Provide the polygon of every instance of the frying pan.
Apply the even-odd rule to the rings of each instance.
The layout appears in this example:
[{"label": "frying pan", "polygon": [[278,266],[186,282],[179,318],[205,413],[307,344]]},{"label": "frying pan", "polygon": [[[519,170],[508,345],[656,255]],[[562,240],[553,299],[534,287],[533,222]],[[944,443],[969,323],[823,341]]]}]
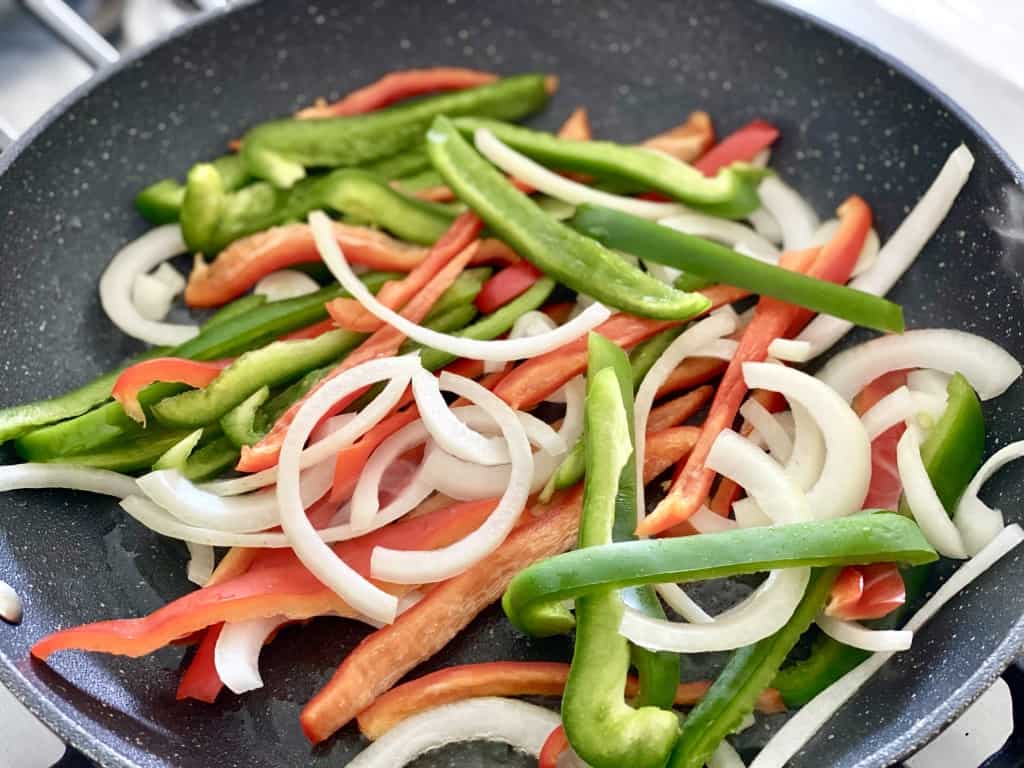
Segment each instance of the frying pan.
[{"label": "frying pan", "polygon": [[[948,220],[892,296],[904,304],[909,327],[949,326],[983,334],[1024,358],[1024,315],[1015,256],[994,230],[1008,225],[1020,173],[969,116],[896,64],[833,31],[770,7],[720,0],[606,2],[518,0],[498,4],[276,1],[213,16],[113,68],[77,92],[0,159],[0,404],[13,404],[61,392],[90,378],[137,351],[102,315],[96,289],[98,275],[117,247],[146,229],[130,205],[134,193],[149,181],[183,173],[195,160],[216,155],[249,124],[300,108],[319,96],[334,97],[395,68],[443,63],[511,72],[545,70],[563,77],[559,95],[535,124],[552,129],[578,103],[589,106],[597,134],[630,142],[675,124],[693,108],[708,109],[723,134],[756,116],[771,119],[783,132],[772,165],[826,215],[849,193],[858,192],[872,203],[883,239],[893,230],[957,144],[966,141],[978,163]],[[0,496],[0,573],[25,601],[25,621],[18,627],[0,625],[0,678],[45,722],[95,761],[110,766],[344,765],[364,744],[352,726],[312,751],[298,728],[299,709],[367,630],[342,620],[326,619],[286,631],[263,655],[266,688],[240,698],[225,694],[212,706],[173,701],[184,649],[171,649],[137,660],[98,655],[60,654],[49,667],[27,660],[30,643],[58,627],[149,612],[186,591],[183,547],[140,528],[107,499],[65,492],[31,492]],[[913,650],[898,656],[828,724],[793,764],[842,768],[888,765],[921,746],[993,681],[1024,644],[1024,574],[1017,554],[1001,562],[917,634]],[[485,659],[567,659],[568,640],[533,641],[516,634],[493,607],[421,670]],[[420,766],[531,764],[502,746],[470,744],[420,758]],[[987,410],[990,450],[1021,436],[1024,390],[1019,384]],[[1005,476],[993,483],[991,499],[1019,521],[1022,485]],[[778,722],[768,721],[740,735],[740,747],[755,747]],[[686,668],[689,677],[709,675],[725,661],[722,655]],[[703,597],[722,592],[707,584]]]}]

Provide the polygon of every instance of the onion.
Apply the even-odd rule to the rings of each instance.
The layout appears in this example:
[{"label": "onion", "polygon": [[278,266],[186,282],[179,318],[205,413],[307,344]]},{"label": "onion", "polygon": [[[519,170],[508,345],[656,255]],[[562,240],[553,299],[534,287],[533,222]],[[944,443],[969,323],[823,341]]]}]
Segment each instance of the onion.
[{"label": "onion", "polygon": [[225,686],[235,694],[241,694],[264,687],[258,665],[259,655],[268,637],[288,619],[282,615],[248,620],[240,622],[228,622],[224,624],[215,646],[214,659],[215,668],[218,676]]},{"label": "onion", "polygon": [[831,359],[817,375],[848,402],[870,382],[888,372],[910,368],[933,368],[951,374],[961,372],[984,401],[1002,394],[1021,374],[1021,366],[1013,356],[995,343],[975,334],[949,329],[910,330],[900,335],[889,335],[876,338],[840,353]]},{"label": "onion", "polygon": [[899,475],[906,499],[912,513],[927,541],[943,556],[958,559],[967,558],[967,553],[961,535],[948,515],[931,482],[920,454],[920,439],[919,428],[912,422],[907,422],[907,428],[897,444],[896,456]]},{"label": "onion", "polygon": [[728,517],[724,517],[712,512],[707,506],[703,505],[687,520],[691,525],[699,534],[707,534],[720,532],[734,529],[738,527],[736,522]]},{"label": "onion", "polygon": [[1005,446],[990,457],[977,472],[968,485],[958,503],[953,519],[955,524],[962,534],[968,553],[975,554],[983,548],[1000,531],[1003,518],[1001,512],[990,507],[980,500],[978,496],[980,490],[990,477],[1009,462],[1024,457],[1024,441],[1018,441]]},{"label": "onion", "polygon": [[0,618],[12,624],[16,624],[20,623],[23,617],[23,608],[21,600],[13,588],[5,582],[0,579]]},{"label": "onion", "polygon": [[769,356],[785,362],[793,362],[800,363],[808,361],[811,357],[811,347],[808,342],[791,339],[780,338],[776,338],[769,345],[767,351]]},{"label": "onion", "polygon": [[746,768],[742,759],[736,751],[724,738],[712,754],[707,763],[707,768]]},{"label": "onion", "polygon": [[714,618],[708,614],[691,598],[685,592],[680,585],[672,583],[654,584],[656,591],[668,606],[674,611],[688,621],[694,624],[705,624],[713,622]]},{"label": "onion", "polygon": [[554,330],[558,326],[547,314],[538,310],[531,310],[520,316],[513,325],[508,337],[514,339],[536,336]]},{"label": "onion", "polygon": [[764,208],[760,207],[749,214],[747,218],[753,228],[756,232],[774,245],[782,244],[783,236],[782,230],[774,216]]},{"label": "onion", "polygon": [[529,497],[534,464],[529,440],[516,414],[504,401],[476,382],[444,371],[439,379],[442,387],[478,405],[490,415],[500,428],[511,458],[511,474],[507,488],[491,515],[474,531],[454,544],[432,551],[405,551],[376,546],[371,556],[371,574],[375,578],[394,583],[419,584],[436,582],[457,575],[495,550],[513,528]]},{"label": "onion", "polygon": [[470,339],[437,332],[411,322],[380,303],[351,270],[334,236],[331,220],[321,211],[310,213],[309,222],[321,256],[341,285],[369,312],[407,337],[425,346],[437,349],[459,357],[483,360],[505,361],[529,358],[554,350],[579,338],[608,319],[611,311],[597,302],[573,320],[551,332],[527,338],[486,341]]},{"label": "onion", "polygon": [[403,720],[361,752],[348,764],[349,768],[401,768],[423,753],[460,741],[480,740],[502,742],[536,758],[550,733],[561,724],[558,714],[550,710],[518,700],[492,697],[483,697],[460,701],[427,710]]},{"label": "onion", "polygon": [[[345,371],[322,385],[302,404],[285,436],[279,455],[277,493],[282,528],[298,558],[322,583],[337,594],[356,610],[374,619],[388,623],[394,620],[397,610],[397,598],[375,586],[335,555],[331,548],[322,541],[307,517],[301,497],[300,474],[302,449],[314,428],[339,400],[377,381],[391,378],[390,386],[398,382],[403,391],[418,363],[418,357],[374,359]],[[357,417],[337,433],[313,446],[312,450],[349,431],[361,419]],[[362,431],[373,426],[373,422],[362,427]]]},{"label": "onion", "polygon": [[294,298],[316,292],[320,289],[320,285],[307,274],[297,270],[283,269],[271,273],[260,279],[253,288],[253,294],[266,296],[269,301],[274,301]]},{"label": "onion", "polygon": [[[817,733],[824,723],[850,699],[892,656],[892,651],[875,654],[831,685],[793,715],[765,746],[749,768],[783,768],[794,755]],[[916,632],[952,598],[979,577],[990,567],[1024,540],[1024,531],[1016,524],[1006,528],[976,556],[966,562],[950,577],[906,624],[905,630]]]},{"label": "onion", "polygon": [[[877,261],[880,247],[880,242],[877,232],[871,227],[866,237],[856,263],[851,273],[854,277],[866,271]],[[828,219],[818,228],[811,244],[824,247],[833,237],[841,225],[838,219]]]},{"label": "onion", "polygon": [[910,419],[916,418],[919,413],[923,412],[933,419],[939,419],[945,408],[945,400],[921,393],[913,393],[905,386],[901,386],[881,399],[865,413],[861,418],[869,439],[873,441],[882,434],[898,424]]},{"label": "onion", "polygon": [[883,651],[898,652],[909,650],[912,646],[913,632],[906,630],[872,630],[855,621],[846,621],[822,614],[815,620],[820,629],[831,638],[845,645],[863,650],[875,652]]},{"label": "onion", "polygon": [[189,581],[201,587],[205,586],[212,576],[215,563],[215,553],[212,546],[190,542],[186,542],[190,557],[187,567],[187,577]]},{"label": "onion", "polygon": [[[744,363],[743,368],[744,377],[748,387],[765,389],[782,393],[794,407],[798,404],[807,410],[819,427],[825,444],[824,461],[820,475],[807,493],[807,505],[816,518],[840,517],[859,510],[868,490],[871,471],[871,447],[860,419],[843,399],[820,380],[792,368],[768,363]],[[758,499],[764,510],[764,502]]]},{"label": "onion", "polygon": [[[850,287],[879,296],[885,295],[908,269],[945,218],[966,181],[973,166],[974,159],[967,147],[960,145],[950,156],[925,194],[881,249],[874,265],[850,282]],[[801,333],[797,338],[811,342],[815,357],[829,349],[853,327],[853,323],[826,315],[819,315]]]},{"label": "onion", "polygon": [[728,361],[734,357],[738,346],[738,342],[732,339],[720,338],[713,340],[696,352],[694,356],[715,358]]},{"label": "onion", "polygon": [[648,219],[660,219],[685,212],[685,208],[678,204],[646,201],[603,192],[550,171],[534,161],[504,144],[489,130],[481,128],[474,133],[474,142],[477,150],[492,163],[508,174],[530,185],[540,192],[573,205],[592,203]]},{"label": "onion", "polygon": [[[434,450],[428,455],[423,464],[423,480],[437,491],[458,501],[466,501],[500,497],[505,492],[511,479],[511,466],[507,464],[487,467],[464,461],[439,450]],[[531,494],[540,492],[561,463],[564,454],[554,455],[542,450],[533,455],[533,473],[530,480],[529,490]]]},{"label": "onion", "polygon": [[162,321],[170,311],[175,295],[174,291],[163,281],[151,275],[144,273],[137,273],[132,281],[131,294],[132,305],[142,318],[148,321]]},{"label": "onion", "polygon": [[775,415],[768,411],[760,402],[753,398],[748,398],[738,411],[761,436],[764,440],[773,458],[780,463],[784,463],[788,461],[792,453],[793,446],[792,439]]},{"label": "onion", "polygon": [[790,403],[794,421],[793,449],[784,470],[801,490],[807,491],[812,487],[820,475],[825,462],[825,448],[823,436],[810,412],[797,402]]},{"label": "onion", "polygon": [[762,511],[760,507],[754,499],[749,497],[735,501],[732,506],[736,524],[741,528],[761,527],[773,525],[773,521]]},{"label": "onion", "polygon": [[770,162],[771,154],[771,148],[765,148],[760,151],[750,160],[749,164],[761,168],[766,168]]},{"label": "onion", "polygon": [[783,250],[789,251],[802,249],[811,245],[819,224],[819,220],[813,208],[793,189],[784,183],[776,176],[769,176],[762,181],[757,190],[763,207],[778,223],[782,231]]},{"label": "onion", "polygon": [[163,262],[149,275],[158,280],[166,286],[173,296],[176,296],[184,291],[186,287],[186,279],[169,262]]},{"label": "onion", "polygon": [[647,272],[656,279],[666,284],[673,285],[683,271],[670,266],[657,263],[652,261],[644,260],[643,264]]},{"label": "onion", "polygon": [[[277,496],[273,490],[260,491],[242,496],[222,497],[197,487],[177,470],[159,470],[143,476],[136,482],[146,496],[186,524],[198,527],[240,533],[260,531],[277,526],[280,522]],[[332,461],[326,460],[302,473],[300,485],[303,508],[309,507],[329,490],[333,481],[334,465]]]},{"label": "onion", "polygon": [[810,519],[811,515],[803,493],[785,473],[781,465],[750,442],[730,429],[724,429],[716,439],[705,462],[706,467],[732,480],[744,488],[750,497],[754,498],[763,512],[776,524],[785,524]]},{"label": "onion", "polygon": [[198,326],[191,324],[174,324],[146,320],[135,307],[131,300],[132,287],[137,275],[145,273],[159,264],[187,250],[179,225],[165,225],[151,230],[122,248],[114,257],[101,277],[99,288],[102,307],[112,322],[121,330],[128,335],[154,345],[176,346],[196,336],[198,332]]},{"label": "onion", "polygon": [[946,373],[932,369],[919,369],[911,371],[907,374],[906,384],[909,389],[918,392],[931,394],[945,399],[948,395],[948,385],[952,377]]},{"label": "onion", "polygon": [[112,471],[68,464],[32,463],[0,466],[0,492],[27,489],[58,488],[110,495],[118,498],[138,493],[139,489],[135,478]]},{"label": "onion", "polygon": [[753,258],[773,264],[778,262],[780,255],[779,250],[770,242],[752,229],[738,222],[688,211],[659,221],[659,224],[683,233],[716,241],[732,248],[743,247],[745,253]]}]

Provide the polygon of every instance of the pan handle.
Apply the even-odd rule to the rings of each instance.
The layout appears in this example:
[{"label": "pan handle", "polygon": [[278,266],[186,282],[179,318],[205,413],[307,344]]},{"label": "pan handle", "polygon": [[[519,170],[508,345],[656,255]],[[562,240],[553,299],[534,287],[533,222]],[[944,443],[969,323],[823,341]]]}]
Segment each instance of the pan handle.
[{"label": "pan handle", "polygon": [[62,0],[21,0],[25,7],[67,44],[74,49],[95,69],[115,63],[119,60],[120,54],[104,37],[97,32],[69,6]]}]

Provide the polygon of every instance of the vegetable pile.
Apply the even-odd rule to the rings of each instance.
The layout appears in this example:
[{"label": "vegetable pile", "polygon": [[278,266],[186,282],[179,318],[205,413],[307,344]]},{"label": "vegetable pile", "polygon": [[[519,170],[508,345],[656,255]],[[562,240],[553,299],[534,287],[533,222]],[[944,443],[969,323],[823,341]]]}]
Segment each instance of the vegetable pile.
[{"label": "vegetable pile", "polygon": [[[11,441],[25,463],[0,467],[0,491],[58,487],[110,495],[137,523],[189,545],[188,577],[200,587],[150,614],[63,629],[35,641],[34,658],[75,650],[138,657],[175,643],[194,643],[176,695],[208,702],[262,687],[259,652],[285,626],[330,614],[374,626],[301,713],[301,729],[318,744],[354,720],[371,744],[350,765],[395,767],[450,741],[493,738],[538,756],[540,766],[691,768],[745,764],[727,740],[758,713],[798,710],[751,764],[782,767],[835,711],[943,605],[1024,538],[977,496],[986,479],[1024,451],[1016,442],[984,461],[985,425],[980,402],[998,397],[1021,376],[1020,364],[999,345],[960,330],[904,328],[902,308],[884,298],[943,221],[974,164],[968,148],[958,146],[905,220],[881,245],[867,201],[851,194],[828,221],[767,167],[778,129],[758,120],[719,140],[704,112],[638,146],[593,139],[585,109],[574,111],[557,136],[511,123],[543,108],[558,86],[555,78],[439,68],[392,73],[338,101],[253,127],[227,155],[142,190],[136,208],[156,227],[118,252],[100,279],[101,304],[115,326],[155,348],[77,390],[45,401],[0,410],[0,441]],[[572,663],[503,661],[449,668],[397,684],[499,599],[512,626],[531,637],[573,634]],[[689,582],[754,574],[764,576],[734,607],[712,616],[685,591]],[[681,654],[732,652],[717,680],[681,680]],[[807,372],[854,324],[883,333]],[[922,607],[929,568],[940,556],[965,562]],[[181,293],[197,323],[167,323],[166,313]],[[19,620],[17,597],[0,581],[0,617]],[[561,715],[515,697],[561,697]],[[170,261],[186,252],[195,257],[187,282]]]}]

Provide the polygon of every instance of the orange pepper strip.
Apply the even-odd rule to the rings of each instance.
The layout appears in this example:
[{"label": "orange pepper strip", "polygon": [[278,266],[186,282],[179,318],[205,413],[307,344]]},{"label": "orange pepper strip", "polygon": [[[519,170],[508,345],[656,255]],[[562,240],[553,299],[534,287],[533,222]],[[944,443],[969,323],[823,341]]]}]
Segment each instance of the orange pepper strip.
[{"label": "orange pepper strip", "polygon": [[538,768],[558,768],[558,763],[561,755],[571,748],[563,726],[559,725],[552,731],[546,739],[538,755]]},{"label": "orange pepper strip", "polygon": [[[460,665],[445,668],[402,684],[383,694],[356,716],[361,733],[372,742],[402,721],[423,710],[471,698],[494,696],[540,696],[557,697],[562,695],[570,671],[567,663],[530,661],[503,661]],[[709,681],[679,683],[674,700],[675,707],[693,707],[711,686]],[[761,712],[778,712],[781,701],[768,692],[756,702]],[[638,693],[639,686],[637,677],[630,675],[626,683],[623,696],[632,697]]]},{"label": "orange pepper strip", "polygon": [[179,683],[176,695],[178,701],[193,699],[206,703],[214,703],[223,685],[215,668],[215,648],[224,624],[220,623],[210,627],[206,632]]},{"label": "orange pepper strip", "polygon": [[203,388],[218,377],[222,371],[232,363],[233,359],[205,362],[172,357],[162,357],[148,360],[133,365],[126,369],[119,375],[112,389],[112,397],[119,402],[127,415],[136,421],[145,424],[146,415],[138,399],[139,392],[156,382],[165,382],[182,383],[195,388]]},{"label": "orange pepper strip", "polygon": [[[347,655],[333,677],[304,708],[301,718],[303,730],[313,743],[322,741],[348,722],[417,665],[435,654],[470,623],[484,608],[499,599],[514,575],[531,563],[567,550],[576,542],[583,488],[578,486],[556,494],[550,504],[536,506],[523,515],[528,522],[516,528],[495,552],[463,573],[434,587],[419,603],[398,617],[394,623],[369,635]],[[694,444],[673,433],[667,439],[657,435],[648,437],[644,476],[652,478],[677,461]]]},{"label": "orange pepper strip", "polygon": [[[391,326],[382,326],[343,360],[306,396],[294,404],[282,415],[263,439],[255,445],[243,447],[237,470],[245,472],[255,472],[275,465],[284,436],[303,402],[328,381],[345,371],[367,361],[396,354],[406,337]],[[458,220],[433,248],[431,252],[443,252],[449,261],[408,303],[402,311],[402,316],[413,322],[420,322],[439,297],[454,281],[476,251],[474,228]],[[353,393],[352,397],[338,404],[339,411],[362,393]]]},{"label": "orange pepper strip", "polygon": [[720,375],[727,368],[727,362],[717,358],[694,357],[685,359],[669,376],[659,389],[656,396],[661,397],[682,390],[687,390],[704,383]]},{"label": "orange pepper strip", "polygon": [[331,104],[322,103],[299,111],[295,116],[302,119],[347,116],[371,112],[401,100],[433,92],[460,90],[487,84],[499,78],[495,74],[466,68],[448,67],[435,67],[391,72],[374,82],[352,92],[342,99]]},{"label": "orange pepper strip", "polygon": [[695,414],[710,398],[715,389],[709,385],[705,385],[652,409],[649,415],[647,423],[647,430],[651,432],[657,432],[677,425],[685,421]]},{"label": "orange pepper strip", "polygon": [[710,116],[705,111],[695,111],[689,115],[685,122],[665,132],[650,138],[643,142],[643,146],[660,150],[684,162],[691,163],[705,153],[715,140],[714,130]]},{"label": "orange pepper strip", "polygon": [[[201,256],[197,256],[185,291],[185,302],[192,307],[212,307],[219,306],[241,295],[254,286],[262,277],[281,269],[304,263],[319,263],[321,259],[308,225],[303,222],[277,227],[236,240],[220,253],[212,263],[207,264]],[[349,261],[377,270],[409,272],[427,257],[428,249],[401,242],[379,231],[335,222],[333,226],[338,243]]]}]

